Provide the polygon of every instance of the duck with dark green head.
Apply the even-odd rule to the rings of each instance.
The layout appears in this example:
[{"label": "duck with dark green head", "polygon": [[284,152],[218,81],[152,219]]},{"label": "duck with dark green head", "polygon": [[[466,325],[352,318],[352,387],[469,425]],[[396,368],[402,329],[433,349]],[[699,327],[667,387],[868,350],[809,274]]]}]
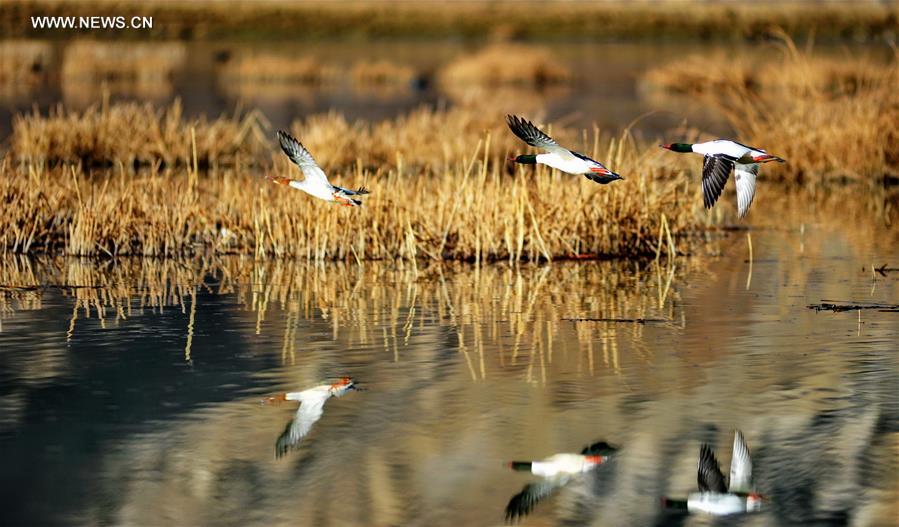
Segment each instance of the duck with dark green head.
[{"label": "duck with dark green head", "polygon": [[510,161],[522,164],[543,164],[567,173],[577,175],[582,175],[591,180],[601,184],[607,184],[617,180],[623,179],[620,175],[610,170],[600,163],[582,154],[563,148],[554,140],[530,122],[517,116],[508,115],[507,124],[515,135],[531,146],[543,149],[546,153],[534,155],[520,155],[510,158]]},{"label": "duck with dark green head", "polygon": [[737,194],[738,213],[741,218],[745,216],[754,199],[756,178],[758,174],[760,164],[772,161],[785,162],[782,158],[769,154],[764,150],[752,147],[731,140],[720,139],[701,143],[694,144],[684,143],[673,143],[658,145],[663,148],[680,153],[697,153],[704,156],[702,179],[702,187],[705,207],[709,209],[714,205],[722,192],[731,171],[734,171]]},{"label": "duck with dark green head", "polygon": [[512,461],[508,465],[512,470],[530,473],[542,479],[527,485],[517,494],[512,497],[506,507],[506,521],[513,521],[530,513],[539,501],[548,496],[572,480],[594,470],[611,460],[618,449],[604,441],[599,441],[583,448],[579,454],[571,453],[558,453],[544,459],[535,461]]},{"label": "duck with dark green head", "polygon": [[690,493],[686,499],[673,499],[663,496],[661,502],[664,509],[692,513],[702,513],[719,516],[755,512],[761,510],[768,498],[756,492],[754,488],[750,453],[742,432],[735,430],[729,480],[726,481],[716,457],[710,445],[703,443],[700,447],[700,455],[697,474],[697,480],[699,491]]}]

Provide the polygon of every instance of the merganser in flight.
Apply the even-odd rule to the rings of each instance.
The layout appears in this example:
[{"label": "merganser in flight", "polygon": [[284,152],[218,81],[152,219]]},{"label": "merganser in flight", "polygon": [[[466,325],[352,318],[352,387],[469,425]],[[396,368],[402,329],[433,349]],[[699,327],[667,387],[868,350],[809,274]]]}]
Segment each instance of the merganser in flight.
[{"label": "merganser in flight", "polygon": [[284,431],[276,441],[275,452],[276,458],[280,458],[299,444],[300,440],[308,434],[314,424],[322,417],[324,403],[332,397],[340,397],[350,390],[359,390],[354,380],[349,377],[343,377],[334,383],[320,385],[303,391],[282,393],[275,396],[266,398],[263,402],[271,404],[286,401],[299,401],[300,405],[295,416],[288,424]]},{"label": "merganser in flight", "polygon": [[709,209],[714,205],[723,190],[731,171],[735,172],[738,212],[741,218],[745,216],[754,198],[756,178],[759,170],[759,164],[774,161],[784,163],[785,159],[769,154],[765,151],[730,140],[720,139],[697,144],[673,143],[658,146],[681,154],[692,152],[704,155],[702,178],[702,187],[705,207]]},{"label": "merganser in flight", "polygon": [[507,124],[514,134],[529,145],[546,151],[548,153],[533,155],[519,155],[509,160],[523,164],[533,164],[540,163],[570,174],[583,175],[587,178],[601,184],[605,184],[624,178],[610,170],[600,163],[582,154],[563,148],[554,140],[530,122],[517,116],[507,115]]},{"label": "merganser in flight", "polygon": [[322,200],[339,203],[344,206],[361,206],[363,202],[350,196],[368,195],[369,191],[362,187],[356,190],[352,190],[330,184],[325,173],[317,164],[307,149],[296,139],[284,131],[278,131],[278,137],[282,149],[292,162],[299,166],[304,176],[302,181],[279,176],[268,176],[267,179],[282,185],[286,185],[303,191]]},{"label": "merganser in flight", "polygon": [[505,510],[506,522],[512,522],[530,513],[538,502],[566,484],[577,476],[590,471],[608,460],[617,449],[605,442],[601,441],[584,448],[580,454],[566,453],[559,453],[539,461],[513,461],[509,463],[509,467],[517,471],[527,471],[544,479],[537,482],[526,485],[523,490],[511,498]]},{"label": "merganser in flight", "polygon": [[754,492],[752,480],[752,463],[749,451],[741,432],[737,430],[734,437],[733,451],[730,472],[729,485],[726,484],[718,462],[710,446],[704,443],[701,445],[698,472],[698,484],[700,492],[690,493],[686,500],[661,499],[665,508],[685,510],[689,512],[701,512],[713,515],[726,515],[757,511],[761,509],[764,497]]}]

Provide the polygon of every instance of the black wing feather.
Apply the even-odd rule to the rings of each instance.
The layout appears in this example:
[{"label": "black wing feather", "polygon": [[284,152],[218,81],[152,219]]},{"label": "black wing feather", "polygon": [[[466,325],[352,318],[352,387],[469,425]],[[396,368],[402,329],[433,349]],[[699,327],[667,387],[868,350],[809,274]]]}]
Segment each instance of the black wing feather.
[{"label": "black wing feather", "polygon": [[720,196],[734,166],[734,161],[727,157],[706,155],[704,159],[702,178],[702,186],[705,208],[711,208]]},{"label": "black wing feather", "polygon": [[529,145],[540,148],[547,149],[558,147],[558,143],[545,133],[539,129],[531,122],[519,117],[511,115],[507,115],[507,123],[511,131],[518,137]]},{"label": "black wing feather", "polygon": [[512,497],[507,505],[505,512],[505,516],[506,522],[511,523],[527,515],[533,510],[537,503],[555,491],[563,482],[549,481],[549,480],[529,484],[524,487],[522,491]]},{"label": "black wing feather", "polygon": [[700,491],[706,491],[722,493],[727,493],[727,488],[724,477],[720,469],[719,463],[714,454],[711,447],[707,444],[703,443],[700,449],[700,457],[698,471],[698,486]]},{"label": "black wing feather", "polygon": [[275,455],[276,459],[282,457],[292,449],[296,447],[297,443],[291,440],[291,430],[294,421],[292,418],[287,424],[284,431],[282,433],[277,439],[275,447]]}]

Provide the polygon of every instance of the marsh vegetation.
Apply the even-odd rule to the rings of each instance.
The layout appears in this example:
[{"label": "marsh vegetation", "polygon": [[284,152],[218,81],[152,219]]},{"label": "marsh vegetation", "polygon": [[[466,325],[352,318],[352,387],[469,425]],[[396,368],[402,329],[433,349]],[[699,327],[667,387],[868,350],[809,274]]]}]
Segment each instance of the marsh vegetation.
[{"label": "marsh vegetation", "polygon": [[816,55],[809,49],[802,49],[782,33],[779,45],[764,55],[724,60],[723,52],[710,60],[708,56],[693,55],[677,62],[660,66],[645,73],[644,82],[652,89],[659,89],[698,98],[721,109],[739,134],[750,144],[767,145],[791,162],[786,170],[772,172],[769,176],[790,183],[819,183],[828,179],[853,179],[876,182],[899,176],[899,83],[899,61],[894,50],[887,59],[867,54]]}]

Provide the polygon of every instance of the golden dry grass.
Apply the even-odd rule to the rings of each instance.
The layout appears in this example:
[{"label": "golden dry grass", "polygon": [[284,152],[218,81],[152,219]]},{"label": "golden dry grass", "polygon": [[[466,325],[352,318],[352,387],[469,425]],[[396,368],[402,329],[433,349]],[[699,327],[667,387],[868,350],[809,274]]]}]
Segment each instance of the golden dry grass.
[{"label": "golden dry grass", "polygon": [[24,40],[0,40],[0,85],[5,89],[12,89],[18,84],[29,84],[37,82],[46,74],[53,59],[53,49],[49,42]]},{"label": "golden dry grass", "polygon": [[47,81],[50,70],[55,58],[53,48],[48,42],[27,40],[0,40],[0,101],[6,104],[11,103],[20,103],[32,100],[32,94],[36,86]]},{"label": "golden dry grass", "polygon": [[[366,185],[374,190],[362,209],[335,208],[298,192],[267,183],[262,177],[267,169],[255,173],[214,171],[203,175],[187,170],[131,172],[117,169],[104,177],[91,176],[78,169],[3,164],[0,191],[2,202],[13,204],[0,221],[0,245],[13,252],[44,252],[80,255],[112,255],[127,254],[173,256],[205,251],[319,259],[414,259],[532,260],[580,255],[612,256],[655,254],[664,224],[675,237],[696,227],[696,201],[685,188],[687,178],[671,180],[669,169],[650,162],[655,150],[637,146],[631,138],[588,138],[585,149],[629,179],[604,187],[575,176],[513,168],[505,159],[511,151],[524,152],[527,148],[506,131],[502,118],[462,107],[447,111],[421,110],[399,119],[376,123],[348,123],[335,114],[310,119],[294,128],[336,183],[351,187]],[[295,169],[272,145],[276,173]],[[557,129],[557,136],[578,143],[578,131]],[[670,251],[666,235],[663,251]]]},{"label": "golden dry grass", "polygon": [[682,62],[670,63],[648,72],[644,80],[650,85],[700,98],[723,111],[743,141],[768,150],[789,160],[788,164],[766,171],[766,175],[792,182],[818,181],[835,178],[881,181],[886,176],[896,176],[899,172],[899,92],[899,60],[878,61],[866,56],[847,55],[823,57],[799,49],[782,33],[781,52],[772,58],[725,60],[710,60],[706,57],[690,57]]},{"label": "golden dry grass", "polygon": [[169,166],[192,164],[194,151],[192,141],[196,143],[196,161],[201,166],[240,164],[255,160],[259,151],[261,135],[258,124],[258,114],[253,112],[239,119],[221,117],[210,120],[205,118],[187,119],[183,116],[181,104],[177,102],[159,110],[148,104],[129,103],[103,104],[90,107],[82,112],[66,111],[61,106],[51,110],[48,115],[33,113],[14,116],[10,142],[12,158],[19,162],[34,164],[78,163],[88,166],[158,164]]},{"label": "golden dry grass", "polygon": [[89,40],[76,40],[65,46],[60,76],[65,100],[71,104],[85,105],[95,101],[91,100],[91,94],[96,94],[101,87],[113,95],[131,97],[149,100],[161,100],[171,95],[173,75],[184,67],[187,55],[186,46],[180,42],[142,42],[122,44]]},{"label": "golden dry grass", "polygon": [[220,76],[223,83],[285,83],[318,84],[332,82],[340,77],[341,71],[336,67],[323,63],[311,56],[302,56],[282,55],[267,53],[245,53],[237,56],[224,63],[221,68]]},{"label": "golden dry grass", "polygon": [[132,83],[136,85],[169,82],[174,71],[182,67],[186,59],[186,46],[179,42],[153,42],[120,44],[89,40],[78,40],[68,44],[65,49],[61,74],[65,82],[113,82]]},{"label": "golden dry grass", "polygon": [[409,89],[411,81],[419,75],[413,66],[396,63],[385,59],[370,61],[356,61],[353,65],[323,62],[312,56],[298,56],[267,53],[241,53],[221,64],[218,74],[220,89],[231,96],[252,103],[273,103],[282,102],[286,99],[304,99],[311,102],[316,89],[334,89],[344,84],[350,84],[353,90],[360,93],[390,96]]},{"label": "golden dry grass", "polygon": [[511,84],[536,87],[569,82],[573,79],[573,73],[566,67],[558,62],[546,48],[537,46],[511,43],[496,43],[487,46],[471,54],[462,56],[443,67],[437,77],[442,84],[480,84],[490,86],[497,86]]},{"label": "golden dry grass", "polygon": [[355,83],[365,85],[374,85],[407,84],[416,78],[417,73],[411,65],[400,64],[384,59],[371,61],[360,61],[353,65],[349,72],[350,77]]}]

